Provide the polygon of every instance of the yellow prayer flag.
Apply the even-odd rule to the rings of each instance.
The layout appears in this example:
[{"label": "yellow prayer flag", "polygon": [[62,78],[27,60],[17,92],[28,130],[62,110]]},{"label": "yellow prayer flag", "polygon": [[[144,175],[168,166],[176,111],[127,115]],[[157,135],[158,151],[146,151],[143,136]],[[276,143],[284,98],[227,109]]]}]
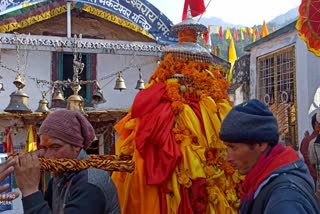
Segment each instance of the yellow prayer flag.
[{"label": "yellow prayer flag", "polygon": [[234,63],[236,61],[237,57],[236,51],[234,43],[233,38],[231,37],[229,45],[228,56],[228,60],[230,63]]},{"label": "yellow prayer flag", "polygon": [[269,34],[267,26],[265,21],[264,19],[262,27],[261,38],[265,37],[266,36]]},{"label": "yellow prayer flag", "polygon": [[241,28],[240,31],[240,37],[243,42],[244,39],[244,35],[245,29]]},{"label": "yellow prayer flag", "polygon": [[34,125],[30,125],[28,129],[27,136],[27,138],[25,147],[25,151],[27,152],[31,152],[37,150],[37,138]]},{"label": "yellow prayer flag", "polygon": [[227,26],[226,32],[225,39],[231,39],[232,37],[232,35],[229,28]]},{"label": "yellow prayer flag", "polygon": [[254,32],[258,29],[255,29],[252,34],[252,42],[255,42],[256,40],[256,32]]},{"label": "yellow prayer flag", "polygon": [[217,26],[215,32],[217,34],[219,34],[219,26]]},{"label": "yellow prayer flag", "polygon": [[237,60],[237,56],[235,47],[234,42],[232,37],[231,37],[229,45],[228,56],[228,61],[229,61],[231,65],[229,73],[227,79],[228,82],[230,82],[232,78],[232,72],[233,66],[236,60]]}]

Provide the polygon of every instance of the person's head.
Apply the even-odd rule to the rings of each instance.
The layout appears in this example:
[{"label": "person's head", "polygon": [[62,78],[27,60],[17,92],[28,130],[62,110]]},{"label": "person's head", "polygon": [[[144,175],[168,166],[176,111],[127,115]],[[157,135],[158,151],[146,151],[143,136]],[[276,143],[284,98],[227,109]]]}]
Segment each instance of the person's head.
[{"label": "person's head", "polygon": [[278,124],[276,119],[266,105],[257,99],[252,99],[236,106],[235,105],[227,115],[222,122],[219,135],[227,147],[227,160],[230,161],[231,165],[237,169],[238,169],[240,174],[245,175],[254,167],[261,155],[278,143],[279,137]]},{"label": "person's head", "polygon": [[94,129],[88,120],[80,113],[75,111],[67,110],[59,110],[49,114],[45,119],[41,125],[39,130],[40,142],[40,147],[45,149],[45,153],[44,157],[53,159],[58,158],[77,158],[81,148],[87,149],[93,141],[95,136],[95,132]]},{"label": "person's head", "polygon": [[320,113],[316,113],[312,116],[311,120],[311,124],[313,128],[313,130],[318,131],[320,131]]}]

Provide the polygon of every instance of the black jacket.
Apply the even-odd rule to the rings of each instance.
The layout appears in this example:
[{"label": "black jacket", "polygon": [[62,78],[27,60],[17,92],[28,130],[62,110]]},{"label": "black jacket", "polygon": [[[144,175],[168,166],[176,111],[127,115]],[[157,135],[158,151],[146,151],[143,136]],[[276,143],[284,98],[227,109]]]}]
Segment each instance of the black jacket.
[{"label": "black jacket", "polygon": [[[23,206],[25,214],[47,214],[51,213],[56,214],[76,214],[74,213],[83,214],[91,213],[100,214],[121,214],[118,201],[117,192],[115,187],[107,171],[91,168],[79,172],[65,173],[56,178],[50,180],[45,195],[44,195],[39,191],[26,197],[22,198]],[[87,155],[82,151],[79,156],[82,158]]]}]

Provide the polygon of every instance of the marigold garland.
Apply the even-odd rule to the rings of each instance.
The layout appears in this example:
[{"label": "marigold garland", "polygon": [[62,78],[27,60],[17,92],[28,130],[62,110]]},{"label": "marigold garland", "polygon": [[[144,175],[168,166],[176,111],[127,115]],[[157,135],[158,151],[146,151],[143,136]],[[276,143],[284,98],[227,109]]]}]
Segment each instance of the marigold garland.
[{"label": "marigold garland", "polygon": [[[217,102],[224,100],[228,100],[229,102],[229,97],[227,93],[228,83],[221,74],[220,71],[215,69],[207,63],[202,63],[184,59],[176,60],[171,54],[166,55],[161,63],[151,77],[149,82],[167,82],[167,96],[169,100],[173,102],[178,101],[186,103],[188,99],[193,98],[199,99],[210,96]],[[184,76],[184,78],[177,81],[173,81],[172,77],[177,74],[180,74]],[[174,105],[174,111],[176,114],[178,109]],[[185,90],[180,90],[182,85]]]}]

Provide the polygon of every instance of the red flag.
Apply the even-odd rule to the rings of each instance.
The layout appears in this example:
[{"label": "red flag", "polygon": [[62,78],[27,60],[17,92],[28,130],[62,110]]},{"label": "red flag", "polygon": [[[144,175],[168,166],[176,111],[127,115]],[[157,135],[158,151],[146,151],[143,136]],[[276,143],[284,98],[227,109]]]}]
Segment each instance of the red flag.
[{"label": "red flag", "polygon": [[222,39],[223,37],[222,26],[220,26],[219,31],[219,38]]},{"label": "red flag", "polygon": [[256,27],[254,32],[257,39],[260,35],[259,32],[257,28]]},{"label": "red flag", "polygon": [[205,12],[205,7],[204,0],[185,0],[184,7],[183,11],[182,20],[185,20],[187,17],[188,8],[190,8],[191,13],[192,17],[195,17]]},{"label": "red flag", "polygon": [[246,38],[249,38],[250,36],[250,30],[247,26],[246,28]]},{"label": "red flag", "polygon": [[234,33],[233,31],[234,35],[234,40],[237,41],[239,40],[238,33],[236,28],[234,28]]},{"label": "red flag", "polygon": [[13,153],[13,144],[11,136],[10,127],[6,127],[5,130],[5,138],[3,144],[3,151],[7,153]]},{"label": "red flag", "polygon": [[205,43],[208,44],[209,39],[211,30],[211,25],[208,25],[207,31],[204,33],[203,34],[203,38]]}]

